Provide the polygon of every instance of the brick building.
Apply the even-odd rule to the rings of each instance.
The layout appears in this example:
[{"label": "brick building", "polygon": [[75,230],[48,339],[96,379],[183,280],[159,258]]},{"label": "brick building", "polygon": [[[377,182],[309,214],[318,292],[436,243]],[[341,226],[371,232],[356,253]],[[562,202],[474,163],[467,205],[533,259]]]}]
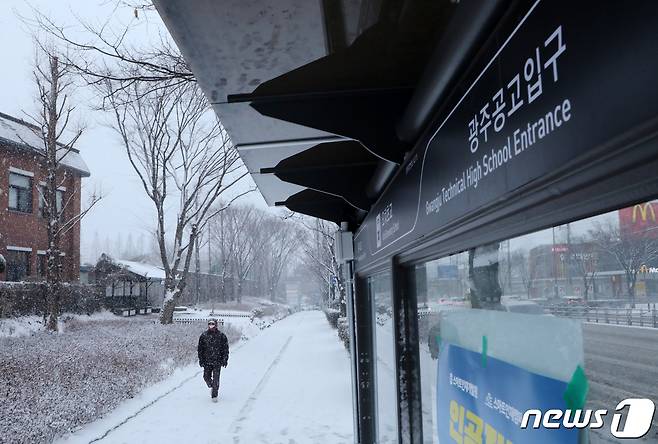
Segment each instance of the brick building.
[{"label": "brick building", "polygon": [[[38,128],[20,119],[0,113],[0,252],[8,262],[5,272],[0,274],[0,280],[16,281],[29,280],[39,280],[45,278],[47,238],[46,220],[42,214],[42,195],[39,188],[45,186],[46,169],[43,143],[40,137]],[[65,205],[63,220],[68,220],[80,212],[81,178],[90,176],[88,168],[78,151],[69,151],[60,162],[61,170],[59,180],[63,181],[57,193],[58,205]],[[63,277],[70,281],[79,279],[80,253],[80,226],[77,224],[61,237],[61,249],[63,253]]]}]

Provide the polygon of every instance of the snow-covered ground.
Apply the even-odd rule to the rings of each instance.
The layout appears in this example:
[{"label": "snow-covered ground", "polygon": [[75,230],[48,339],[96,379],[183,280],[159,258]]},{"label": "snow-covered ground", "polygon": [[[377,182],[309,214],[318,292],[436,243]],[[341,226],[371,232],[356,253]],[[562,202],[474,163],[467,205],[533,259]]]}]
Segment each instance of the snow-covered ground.
[{"label": "snow-covered ground", "polygon": [[60,443],[190,443],[353,443],[350,364],[348,355],[321,311],[296,313],[278,322],[255,337],[232,347],[228,367],[222,370],[219,403],[211,403],[210,394],[201,377],[200,368],[192,366],[181,369],[169,379],[153,386],[118,407],[108,415],[61,439]]},{"label": "snow-covered ground", "polygon": [[[10,318],[0,319],[0,337],[15,337],[31,336],[39,332],[44,330],[44,326],[43,317],[34,315],[30,316],[23,316],[15,318]],[[85,322],[115,320],[120,319],[115,315],[108,311],[102,311],[89,315],[71,314],[67,313],[63,314],[60,318],[59,330],[60,334],[66,330],[67,322],[74,320],[77,322]]]}]

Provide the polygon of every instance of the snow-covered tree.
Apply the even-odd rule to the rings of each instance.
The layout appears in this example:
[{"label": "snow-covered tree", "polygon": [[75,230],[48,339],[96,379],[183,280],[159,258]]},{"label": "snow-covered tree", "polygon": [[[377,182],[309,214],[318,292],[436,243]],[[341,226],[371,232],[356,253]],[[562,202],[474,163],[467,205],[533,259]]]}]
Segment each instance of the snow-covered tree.
[{"label": "snow-covered tree", "polygon": [[569,261],[569,266],[573,266],[573,268],[581,277],[583,281],[583,299],[588,302],[589,296],[589,292],[590,286],[594,291],[594,285],[598,268],[598,253],[594,247],[593,243],[588,241],[587,237],[583,236],[574,238],[573,242],[570,243],[570,247],[568,255]]},{"label": "snow-covered tree", "polygon": [[[174,88],[154,89],[139,83],[127,87],[107,81],[104,86],[114,117],[114,127],[120,136],[132,167],[140,179],[144,191],[155,207],[157,217],[156,236],[162,265],[165,272],[164,299],[160,320],[164,324],[172,323],[174,309],[186,285],[194,249],[195,240],[211,217],[225,208],[215,206],[221,196],[247,174],[242,167],[237,151],[231,143],[226,132],[216,119],[199,89],[194,85],[182,85]],[[170,211],[175,211],[175,221],[170,228],[167,216]],[[167,244],[168,238],[174,242],[170,248]]]},{"label": "snow-covered tree", "polygon": [[235,291],[237,302],[241,304],[244,285],[244,283],[252,271],[255,264],[258,258],[265,234],[267,215],[262,211],[258,210],[252,206],[241,206],[235,208],[233,215],[237,223],[241,224],[243,229],[239,231],[235,245],[234,265],[236,290]]},{"label": "snow-covered tree", "polygon": [[530,261],[528,253],[524,250],[516,250],[511,253],[510,261],[511,271],[520,281],[526,293],[528,300],[531,296],[531,292],[534,284],[534,273],[532,265]]},{"label": "snow-covered tree", "polygon": [[596,246],[601,251],[611,255],[624,272],[626,280],[626,289],[633,308],[635,307],[635,287],[638,274],[643,265],[652,264],[658,257],[658,240],[652,232],[647,230],[630,231],[620,229],[619,225],[608,220],[604,223],[594,222],[594,228],[589,231],[589,235]]},{"label": "snow-covered tree", "polygon": [[43,213],[47,231],[48,245],[46,252],[47,307],[48,315],[47,328],[54,331],[58,329],[58,318],[60,313],[62,292],[62,254],[60,243],[62,236],[68,231],[77,226],[86,213],[98,202],[100,196],[93,194],[87,208],[80,212],[74,211],[73,206],[76,190],[71,190],[65,200],[58,199],[57,191],[66,181],[70,173],[61,167],[61,162],[73,150],[83,131],[81,128],[73,129],[71,121],[75,108],[70,102],[69,92],[74,84],[70,68],[65,64],[60,63],[59,56],[54,49],[36,41],[38,54],[33,73],[37,91],[38,112],[30,116],[35,126],[35,133],[42,139],[46,171],[45,186],[39,188],[43,205]]},{"label": "snow-covered tree", "polygon": [[264,280],[269,297],[273,302],[276,298],[276,292],[282,277],[288,268],[290,259],[299,248],[302,236],[298,226],[291,221],[280,217],[270,216],[265,223],[266,231],[264,235],[263,242],[260,252],[260,271]]},{"label": "snow-covered tree", "polygon": [[[336,305],[345,315],[345,285],[341,265],[337,262],[335,254],[335,234],[338,227],[333,223],[319,219],[302,217],[301,221],[302,225],[306,230],[301,247],[303,254],[303,262],[318,284],[320,290],[324,295],[324,301],[330,305]],[[329,288],[335,288],[332,296]]]},{"label": "snow-covered tree", "polygon": [[240,227],[235,223],[235,219],[229,216],[233,208],[226,208],[226,210],[220,212],[209,221],[209,247],[211,251],[213,266],[215,273],[219,275],[219,286],[218,291],[223,302],[226,302],[227,286],[232,278],[232,269],[233,263],[232,259],[234,254],[236,241]]}]

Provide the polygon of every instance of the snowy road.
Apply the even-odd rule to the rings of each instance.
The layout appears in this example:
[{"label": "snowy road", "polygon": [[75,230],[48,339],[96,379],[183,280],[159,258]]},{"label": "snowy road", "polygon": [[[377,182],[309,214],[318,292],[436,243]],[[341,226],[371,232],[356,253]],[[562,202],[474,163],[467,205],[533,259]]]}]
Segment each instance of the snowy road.
[{"label": "snowy road", "polygon": [[301,312],[284,319],[245,343],[235,346],[231,352],[228,368],[222,369],[219,402],[214,404],[197,368],[189,367],[163,383],[145,391],[140,397],[121,406],[109,415],[62,439],[61,443],[198,443],[352,443],[352,409],[349,358],[334,330],[330,328],[322,312]]},{"label": "snowy road", "polygon": [[[650,398],[658,405],[658,329],[642,328],[609,325],[585,324],[583,329],[585,352],[585,368],[590,380],[589,407],[593,409],[604,409],[613,410],[617,403],[626,398]],[[592,444],[623,441],[612,438],[606,428],[592,431]],[[639,441],[643,443],[658,443],[658,417],[654,416],[653,426],[649,434]]]}]

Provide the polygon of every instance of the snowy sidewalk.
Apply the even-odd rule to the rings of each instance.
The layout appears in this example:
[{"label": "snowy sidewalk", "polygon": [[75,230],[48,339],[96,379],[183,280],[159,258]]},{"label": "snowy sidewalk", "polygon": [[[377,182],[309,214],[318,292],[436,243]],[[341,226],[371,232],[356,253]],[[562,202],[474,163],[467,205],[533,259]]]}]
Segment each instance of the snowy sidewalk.
[{"label": "snowy sidewalk", "polygon": [[211,404],[209,391],[202,380],[199,367],[191,367],[184,369],[168,380],[147,390],[138,398],[125,403],[107,416],[62,439],[60,443],[202,443],[352,443],[352,409],[349,359],[334,330],[330,328],[322,312],[301,312],[282,320],[247,342],[233,347],[227,368],[222,370],[219,403]]}]

